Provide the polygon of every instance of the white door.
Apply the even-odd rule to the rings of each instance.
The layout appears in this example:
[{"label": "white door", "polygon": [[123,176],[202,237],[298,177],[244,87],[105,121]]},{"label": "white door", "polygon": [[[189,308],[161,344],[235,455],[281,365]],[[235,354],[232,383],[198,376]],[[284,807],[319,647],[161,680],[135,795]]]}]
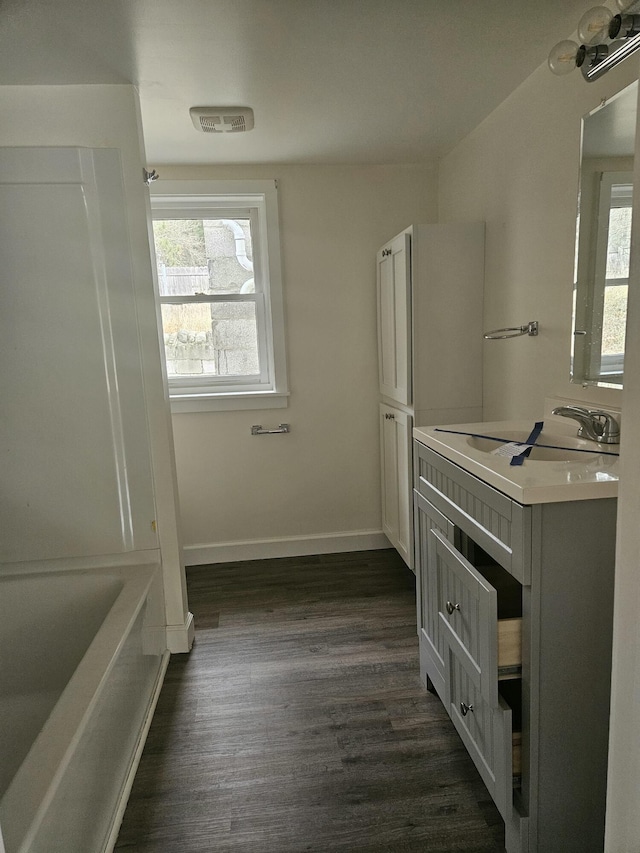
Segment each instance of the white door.
[{"label": "white door", "polygon": [[401,410],[382,404],[380,408],[382,491],[382,521],[384,533],[401,555],[409,567],[413,566],[411,494],[411,440],[412,418]]},{"label": "white door", "polygon": [[380,391],[382,395],[401,404],[410,405],[412,400],[411,377],[411,300],[410,235],[404,232],[380,249],[377,254],[378,345]]},{"label": "white door", "polygon": [[0,184],[2,284],[0,291],[0,336],[3,354],[0,363],[0,453],[2,473],[0,480],[0,561],[6,562],[113,554],[157,547],[152,471],[121,165],[117,151],[107,149],[35,148],[0,148]]}]

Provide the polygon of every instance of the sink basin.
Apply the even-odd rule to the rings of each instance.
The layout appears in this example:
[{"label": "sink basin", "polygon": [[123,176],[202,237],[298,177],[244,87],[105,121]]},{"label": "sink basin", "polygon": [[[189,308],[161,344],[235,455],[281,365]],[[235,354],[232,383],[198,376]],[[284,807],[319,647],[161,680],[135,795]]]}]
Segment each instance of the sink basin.
[{"label": "sink basin", "polygon": [[532,504],[616,497],[619,477],[619,445],[602,445],[576,436],[577,425],[560,418],[549,418],[529,456],[524,459],[522,465],[510,465],[510,456],[496,454],[496,450],[510,442],[525,444],[534,426],[534,420],[521,420],[467,423],[439,426],[414,427],[413,434],[417,441],[521,504]]},{"label": "sink basin", "polygon": [[[583,463],[597,457],[601,447],[593,442],[575,437],[544,432],[543,430],[527,458],[532,461],[565,462],[576,462]],[[526,431],[511,430],[513,431],[500,431],[495,437],[503,440],[503,442],[474,436],[468,438],[468,444],[475,449],[493,455],[501,455],[495,452],[506,443],[510,442],[525,443],[530,433]],[[617,446],[606,447],[608,452],[617,452]]]}]

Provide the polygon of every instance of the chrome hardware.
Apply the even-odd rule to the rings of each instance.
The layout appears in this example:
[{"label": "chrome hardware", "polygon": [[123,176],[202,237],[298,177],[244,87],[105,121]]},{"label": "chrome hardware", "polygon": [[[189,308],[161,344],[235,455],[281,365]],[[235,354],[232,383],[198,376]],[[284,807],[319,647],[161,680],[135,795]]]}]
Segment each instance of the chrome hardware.
[{"label": "chrome hardware", "polygon": [[609,38],[613,40],[620,38],[623,39],[629,38],[640,33],[640,15],[636,14],[619,14],[614,16],[609,25]]},{"label": "chrome hardware", "polygon": [[281,423],[277,428],[273,429],[265,429],[260,425],[251,425],[251,435],[281,434],[286,433],[290,433],[290,425],[286,423]]},{"label": "chrome hardware", "polygon": [[573,332],[574,336],[585,336],[587,335],[587,331],[585,330],[576,330]]},{"label": "chrome hardware", "polygon": [[146,169],[143,169],[143,174],[144,182],[148,185],[155,181],[159,178],[159,175],[155,169],[150,172]]},{"label": "chrome hardware", "polygon": [[460,709],[462,716],[466,716],[469,712],[474,712],[474,708],[473,704],[467,704],[463,702],[460,702]]},{"label": "chrome hardware", "polygon": [[611,444],[618,444],[620,440],[620,427],[615,418],[609,413],[603,410],[586,408],[568,405],[554,408],[551,414],[576,420],[580,425],[577,435],[598,443]]},{"label": "chrome hardware", "polygon": [[446,605],[446,609],[448,614],[451,615],[456,611],[460,611],[460,607],[459,603],[454,604],[450,601],[447,601]]},{"label": "chrome hardware", "polygon": [[484,334],[483,337],[487,340],[495,340],[511,338],[525,335],[534,336],[538,336],[538,321],[530,321],[528,324],[515,327],[510,327],[494,330]]}]

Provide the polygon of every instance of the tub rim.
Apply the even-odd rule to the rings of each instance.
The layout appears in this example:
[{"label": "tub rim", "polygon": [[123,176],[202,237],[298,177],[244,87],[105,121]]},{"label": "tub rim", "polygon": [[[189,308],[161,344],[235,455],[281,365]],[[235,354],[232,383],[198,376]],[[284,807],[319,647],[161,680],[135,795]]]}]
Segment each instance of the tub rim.
[{"label": "tub rim", "polygon": [[[10,816],[10,837],[16,840],[18,853],[29,848],[53,799],[57,788],[100,698],[109,677],[144,603],[161,564],[155,562],[130,566],[105,566],[101,569],[72,568],[66,571],[45,572],[46,576],[81,574],[95,577],[99,575],[117,577],[123,581],[122,587],[45,723],[33,742],[25,758],[0,801],[0,825],[2,825],[2,812]],[[33,578],[33,572],[23,574],[1,574],[0,579]]]}]

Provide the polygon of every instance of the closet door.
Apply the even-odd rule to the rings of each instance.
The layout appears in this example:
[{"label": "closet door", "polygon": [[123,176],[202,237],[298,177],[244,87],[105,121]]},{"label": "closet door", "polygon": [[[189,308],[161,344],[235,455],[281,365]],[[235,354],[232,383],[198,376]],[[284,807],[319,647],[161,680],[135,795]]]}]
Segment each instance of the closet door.
[{"label": "closet door", "polygon": [[403,405],[410,405],[412,401],[411,374],[411,300],[410,235],[404,232],[380,249],[377,254],[378,345],[380,393],[384,396]]},{"label": "closet door", "polygon": [[384,533],[401,555],[410,568],[413,564],[412,553],[410,460],[412,419],[404,411],[382,404],[380,409],[381,460],[382,480],[382,524]]},{"label": "closet door", "polygon": [[0,454],[2,473],[0,480],[0,562],[111,554],[157,547],[154,501],[146,412],[121,167],[117,150],[70,148],[0,148],[0,203],[3,225],[0,236],[3,281],[0,290],[0,335],[3,355],[0,364]]}]

